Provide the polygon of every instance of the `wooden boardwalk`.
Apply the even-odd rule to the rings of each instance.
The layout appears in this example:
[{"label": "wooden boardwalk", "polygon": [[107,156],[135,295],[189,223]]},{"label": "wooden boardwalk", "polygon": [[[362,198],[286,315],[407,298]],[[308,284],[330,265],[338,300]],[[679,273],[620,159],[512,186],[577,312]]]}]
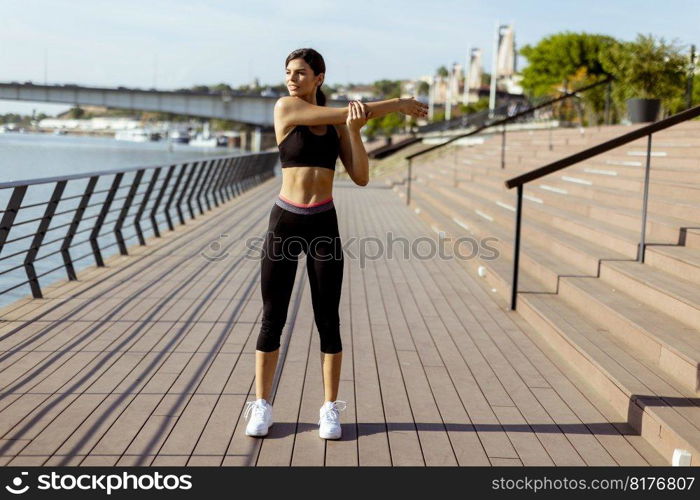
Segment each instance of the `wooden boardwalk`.
[{"label": "wooden boardwalk", "polygon": [[[323,397],[318,343],[303,259],[300,263],[283,338],[273,400],[275,423],[266,439],[247,438],[242,413],[245,401],[254,399],[254,353],[262,306],[259,284],[259,261],[246,251],[246,241],[264,236],[271,206],[280,188],[276,177],[207,214],[126,255],[107,259],[107,267],[80,272],[78,281],[45,288],[45,299],[25,299],[0,311],[0,373],[3,388],[0,403],[0,459],[3,465],[431,465],[666,465],[664,459],[546,346],[535,342],[526,322],[491,299],[489,289],[466,273],[463,264],[454,259],[402,257],[397,243],[394,256],[361,261],[347,253],[341,309],[344,355],[339,398],[349,404],[342,417],[344,437],[329,443],[318,438],[316,422]],[[387,232],[410,241],[436,234],[379,180],[362,188],[337,180],[334,193],[342,239],[374,236],[385,241]],[[214,241],[223,243],[217,255],[211,250]],[[357,255],[358,242],[346,247]]]}]

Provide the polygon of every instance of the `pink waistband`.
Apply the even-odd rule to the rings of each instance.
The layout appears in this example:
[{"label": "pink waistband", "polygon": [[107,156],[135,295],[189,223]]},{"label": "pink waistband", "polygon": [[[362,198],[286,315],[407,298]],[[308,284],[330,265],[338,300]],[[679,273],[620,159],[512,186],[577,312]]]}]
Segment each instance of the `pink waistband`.
[{"label": "pink waistband", "polygon": [[325,200],[318,202],[307,204],[301,204],[290,200],[280,194],[279,193],[279,198],[287,203],[299,207],[305,207],[303,208],[319,206],[329,202],[333,200],[332,196]]}]

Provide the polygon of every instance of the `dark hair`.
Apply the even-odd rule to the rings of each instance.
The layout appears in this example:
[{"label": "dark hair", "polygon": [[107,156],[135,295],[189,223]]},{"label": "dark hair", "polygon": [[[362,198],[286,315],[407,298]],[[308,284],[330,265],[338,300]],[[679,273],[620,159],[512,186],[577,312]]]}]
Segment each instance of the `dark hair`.
[{"label": "dark hair", "polygon": [[[287,57],[285,63],[285,68],[292,59],[302,58],[311,68],[316,76],[321,73],[325,73],[326,69],[324,60],[320,53],[311,48],[303,48],[292,51]],[[326,102],[326,98],[320,86],[317,87],[316,96],[317,105],[321,106],[325,106]]]}]

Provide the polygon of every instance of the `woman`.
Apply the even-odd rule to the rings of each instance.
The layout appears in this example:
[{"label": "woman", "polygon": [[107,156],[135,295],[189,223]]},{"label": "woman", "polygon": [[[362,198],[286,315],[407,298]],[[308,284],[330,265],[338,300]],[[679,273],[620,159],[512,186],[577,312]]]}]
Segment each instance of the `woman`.
[{"label": "woman", "polygon": [[269,402],[279,352],[280,338],[286,318],[297,267],[297,258],[302,249],[306,255],[314,316],[320,339],[325,401],[319,412],[319,437],[326,439],[341,438],[339,411],[345,410],[345,402],[336,400],[341,369],[342,347],[339,324],[339,311],[344,259],[332,193],[335,164],[339,156],[350,178],[359,186],[366,186],[369,180],[368,159],[359,131],[370,116],[377,117],[396,111],[416,117],[427,116],[427,106],[413,99],[392,99],[368,103],[353,101],[345,108],[325,107],[325,94],[320,90],[325,77],[325,64],[321,55],[313,49],[306,48],[293,51],[286,59],[286,82],[290,95],[279,99],[274,108],[274,124],[283,172],[281,191],[271,210],[268,229],[262,252],[261,267],[261,289],[263,300],[263,317],[256,347],[256,401],[247,403],[244,417],[249,419],[245,433],[250,436],[265,436],[273,422],[272,407]]}]

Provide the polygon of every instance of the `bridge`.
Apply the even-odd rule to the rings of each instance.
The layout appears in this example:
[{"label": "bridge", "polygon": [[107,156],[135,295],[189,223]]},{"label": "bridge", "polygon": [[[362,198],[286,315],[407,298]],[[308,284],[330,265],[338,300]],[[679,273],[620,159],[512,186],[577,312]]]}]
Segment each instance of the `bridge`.
[{"label": "bridge", "polygon": [[[700,454],[700,336],[700,195],[698,122],[700,107],[648,126],[520,131],[500,122],[499,134],[482,133],[480,141],[452,142],[436,146],[411,143],[376,166],[370,185],[358,187],[340,174],[333,187],[341,234],[347,244],[340,317],[344,351],[339,398],[347,401],[341,441],[319,440],[316,423],[323,395],[317,338],[305,265],[298,266],[273,389],[275,424],[265,439],[246,437],[244,403],[254,398],[255,338],[261,324],[259,262],[249,244],[264,234],[281,178],[272,174],[276,153],[218,158],[210,161],[0,185],[6,203],[0,230],[1,274],[13,277],[15,297],[0,310],[0,460],[6,465],[667,465],[677,460],[697,467]],[[361,252],[362,240],[385,241],[389,235],[401,243],[390,252]],[[543,167],[550,175],[515,195],[508,187],[540,174]],[[487,237],[490,250],[467,258]],[[95,263],[72,268],[80,257]],[[66,275],[49,281],[50,272]]]},{"label": "bridge", "polygon": [[[246,94],[242,92],[217,92],[205,93],[201,92],[130,89],[125,87],[111,88],[93,87],[74,85],[40,85],[31,83],[5,82],[0,84],[0,100],[10,100],[70,104],[78,106],[100,106],[117,109],[137,110],[163,112],[205,118],[229,120],[268,131],[274,126],[273,110],[277,97]],[[328,100],[328,105],[347,106],[347,101]]]}]

